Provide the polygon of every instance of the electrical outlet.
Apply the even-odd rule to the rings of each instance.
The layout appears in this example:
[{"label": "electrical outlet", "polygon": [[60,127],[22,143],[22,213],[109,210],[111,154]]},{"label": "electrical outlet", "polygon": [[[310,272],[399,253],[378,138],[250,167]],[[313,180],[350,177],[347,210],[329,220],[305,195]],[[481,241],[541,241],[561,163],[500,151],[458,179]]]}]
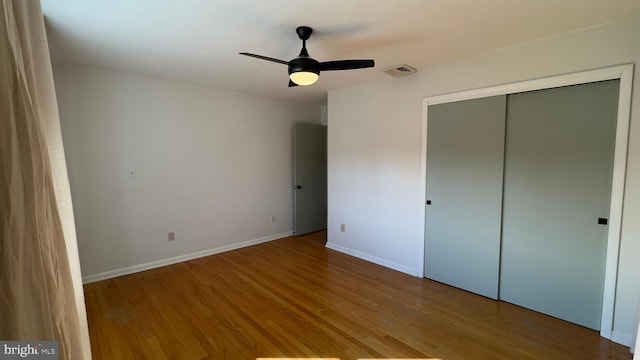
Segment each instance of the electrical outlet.
[{"label": "electrical outlet", "polygon": [[175,239],[175,233],[173,232],[169,232],[168,235],[168,241],[174,241]]},{"label": "electrical outlet", "polygon": [[345,224],[341,224],[340,226],[340,230],[341,232],[345,232],[346,231],[345,228],[346,228]]},{"label": "electrical outlet", "polygon": [[276,221],[276,217],[275,216],[271,216],[271,223],[275,223]]},{"label": "electrical outlet", "polygon": [[128,171],[128,177],[131,178],[135,178],[136,176],[136,170],[133,168],[129,168]]}]

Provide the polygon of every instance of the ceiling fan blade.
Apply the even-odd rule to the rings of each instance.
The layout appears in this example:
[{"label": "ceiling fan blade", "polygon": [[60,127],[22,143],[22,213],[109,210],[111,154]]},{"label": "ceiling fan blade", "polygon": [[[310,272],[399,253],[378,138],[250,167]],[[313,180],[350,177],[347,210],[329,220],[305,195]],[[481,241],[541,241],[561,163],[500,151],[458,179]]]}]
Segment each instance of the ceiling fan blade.
[{"label": "ceiling fan blade", "polygon": [[240,55],[243,55],[251,57],[269,61],[278,63],[286,65],[288,65],[288,61],[281,60],[273,58],[255,54],[245,52],[241,52]]},{"label": "ceiling fan blade", "polygon": [[321,62],[320,65],[320,70],[322,71],[341,70],[345,70],[365,68],[369,68],[375,66],[374,60],[367,59],[367,60],[361,59],[363,60],[344,60]]},{"label": "ceiling fan blade", "polygon": [[294,87],[299,85],[295,83],[291,80],[289,80],[288,87]]}]

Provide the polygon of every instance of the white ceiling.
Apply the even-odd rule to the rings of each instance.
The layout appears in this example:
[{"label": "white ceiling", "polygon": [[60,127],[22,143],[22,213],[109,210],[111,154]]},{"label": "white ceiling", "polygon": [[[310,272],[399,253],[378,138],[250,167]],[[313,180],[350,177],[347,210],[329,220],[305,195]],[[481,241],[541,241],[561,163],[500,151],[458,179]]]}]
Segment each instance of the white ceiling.
[{"label": "white ceiling", "polygon": [[[620,19],[640,13],[640,1],[636,0],[41,0],[47,26],[52,57],[57,62],[66,62],[211,87],[298,101],[326,102],[326,91],[388,77],[381,69],[400,64],[407,64],[420,70],[436,64],[528,41]],[[312,86],[288,88],[287,66],[238,55],[245,51],[289,61],[297,56],[301,46],[294,29],[300,25],[311,26],[315,30],[307,45],[310,55],[318,61],[373,58],[376,62],[375,68],[322,73],[318,82]]]}]

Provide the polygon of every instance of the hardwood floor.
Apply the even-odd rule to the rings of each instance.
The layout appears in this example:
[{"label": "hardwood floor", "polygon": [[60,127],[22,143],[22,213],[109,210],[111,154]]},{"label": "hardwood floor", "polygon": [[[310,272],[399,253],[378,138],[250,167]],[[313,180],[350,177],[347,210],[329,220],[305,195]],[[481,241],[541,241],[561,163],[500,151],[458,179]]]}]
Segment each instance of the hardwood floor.
[{"label": "hardwood floor", "polygon": [[85,289],[93,359],[245,359],[287,357],[311,357],[349,359],[418,358],[450,360],[465,359],[632,359],[628,348],[601,338],[597,332],[506,303],[498,302],[438,283],[405,275],[325,248],[323,233],[287,238],[135,274],[85,285]]}]

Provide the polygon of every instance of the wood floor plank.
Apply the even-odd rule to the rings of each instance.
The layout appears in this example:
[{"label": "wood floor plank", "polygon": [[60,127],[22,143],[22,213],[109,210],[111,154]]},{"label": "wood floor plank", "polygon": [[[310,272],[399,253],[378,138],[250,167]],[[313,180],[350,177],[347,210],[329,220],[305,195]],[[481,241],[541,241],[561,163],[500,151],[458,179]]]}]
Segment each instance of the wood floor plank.
[{"label": "wood floor plank", "polygon": [[85,285],[85,292],[93,359],[201,359],[312,358],[367,359],[399,358],[456,360],[461,359],[596,359],[631,360],[629,348],[607,341],[594,331],[503,302],[498,302],[432,281],[413,277],[325,248],[324,244],[325,232],[321,232],[298,237],[291,237],[148,271]]}]

